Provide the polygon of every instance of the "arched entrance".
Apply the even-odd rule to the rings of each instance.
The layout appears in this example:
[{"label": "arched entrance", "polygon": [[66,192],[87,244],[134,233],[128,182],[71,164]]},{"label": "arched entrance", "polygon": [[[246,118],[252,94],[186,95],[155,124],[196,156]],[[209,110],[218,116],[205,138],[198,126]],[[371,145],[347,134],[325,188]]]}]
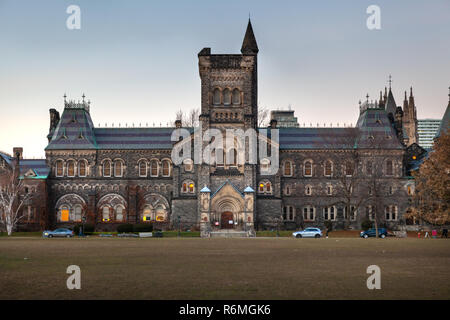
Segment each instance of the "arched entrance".
[{"label": "arched entrance", "polygon": [[234,227],[233,214],[231,211],[226,211],[221,213],[221,228],[224,229],[231,229]]}]

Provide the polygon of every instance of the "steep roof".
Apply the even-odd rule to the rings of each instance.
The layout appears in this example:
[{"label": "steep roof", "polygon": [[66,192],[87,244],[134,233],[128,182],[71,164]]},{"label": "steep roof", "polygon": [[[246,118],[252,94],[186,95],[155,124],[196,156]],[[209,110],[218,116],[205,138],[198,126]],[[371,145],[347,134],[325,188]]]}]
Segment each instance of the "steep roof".
[{"label": "steep roof", "polygon": [[88,110],[84,108],[79,103],[72,106],[66,106],[59,122],[46,149],[47,150],[76,149],[97,149],[97,144],[93,129],[94,129],[94,126]]},{"label": "steep roof", "polygon": [[404,149],[404,147],[397,136],[394,128],[388,117],[388,111],[380,108],[376,108],[372,109],[367,109],[360,114],[357,125],[360,131],[360,136],[357,144],[359,148],[380,148],[380,147],[388,149]]},{"label": "steep roof", "polygon": [[354,147],[354,139],[351,138],[355,136],[353,132],[355,128],[319,128],[309,127],[311,128],[303,127],[290,127],[288,128],[279,128],[279,138],[280,150],[285,150],[308,149],[312,150],[321,149],[350,149]]},{"label": "steep roof", "polygon": [[250,19],[249,18],[248,25],[246,31],[241,49],[241,53],[244,54],[257,54],[259,51],[254,33],[252,27]]},{"label": "steep roof", "polygon": [[22,176],[26,174],[29,170],[32,170],[35,174],[35,176],[27,176],[27,178],[38,179],[45,179],[47,178],[50,171],[50,169],[47,165],[45,159],[21,159],[19,163],[20,171],[20,175]]},{"label": "steep roof", "polygon": [[391,88],[389,88],[389,91],[386,104],[385,109],[387,113],[387,114],[392,113],[392,115],[396,115],[395,114],[397,107],[394,97],[392,93]]},{"label": "steep roof", "polygon": [[449,102],[446,109],[446,110],[442,119],[441,122],[439,129],[436,135],[436,139],[437,138],[442,134],[440,133],[446,132],[449,130],[450,124],[450,100]]}]

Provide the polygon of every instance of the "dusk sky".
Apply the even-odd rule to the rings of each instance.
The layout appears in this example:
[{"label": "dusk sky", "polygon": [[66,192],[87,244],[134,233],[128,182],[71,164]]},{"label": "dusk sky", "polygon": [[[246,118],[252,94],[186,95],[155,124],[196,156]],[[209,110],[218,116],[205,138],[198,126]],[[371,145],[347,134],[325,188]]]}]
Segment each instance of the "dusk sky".
[{"label": "dusk sky", "polygon": [[[413,86],[418,118],[442,118],[447,105],[450,81],[450,0],[408,0],[272,1],[254,0],[128,1],[48,0],[42,1],[0,0],[0,149],[11,154],[13,146],[22,146],[26,157],[44,157],[49,125],[49,108],[55,108],[62,113],[64,92],[71,99],[80,99],[83,92],[91,102],[91,115],[95,125],[154,123],[165,126],[174,120],[176,110],[200,108],[200,83],[197,54],[204,47],[211,47],[213,53],[239,53],[250,13],[253,27],[259,48],[258,64],[259,106],[274,109],[292,107],[301,124],[355,123],[359,115],[358,104],[368,93],[371,99],[378,99],[380,90],[388,85],[388,75],[392,75],[392,86],[397,105],[402,105],[404,91]],[[66,27],[67,7],[73,4],[81,8],[81,30],[70,30]],[[369,30],[366,25],[368,5],[378,5],[381,9],[381,30]]]}]

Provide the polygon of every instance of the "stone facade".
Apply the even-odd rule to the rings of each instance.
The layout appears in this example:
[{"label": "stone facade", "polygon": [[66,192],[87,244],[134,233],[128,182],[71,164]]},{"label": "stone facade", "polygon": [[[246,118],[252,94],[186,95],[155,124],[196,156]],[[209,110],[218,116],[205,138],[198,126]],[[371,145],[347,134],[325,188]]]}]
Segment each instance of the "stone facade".
[{"label": "stone facade", "polygon": [[[402,215],[408,209],[412,182],[407,173],[408,163],[401,125],[393,116],[396,110],[387,97],[377,105],[367,103],[360,106],[360,116],[356,128],[280,128],[279,141],[280,168],[275,175],[263,175],[261,164],[231,162],[223,164],[195,163],[191,160],[179,165],[172,163],[171,154],[175,143],[171,139],[173,128],[95,128],[90,117],[90,103],[83,98],[82,102],[65,101],[62,117],[55,109],[50,109],[50,127],[45,162],[49,172],[44,184],[48,200],[46,204],[46,223],[49,227],[70,226],[81,223],[83,217],[98,230],[114,230],[122,223],[151,223],[160,229],[199,229],[205,237],[213,230],[236,229],[252,233],[256,229],[293,229],[309,226],[324,227],[327,219],[336,228],[350,227],[359,228],[363,220],[376,217],[379,223],[394,228],[403,221]],[[258,118],[257,44],[249,21],[240,54],[211,54],[211,48],[204,48],[198,55],[201,84],[201,114],[199,118],[202,134],[209,129],[217,129],[224,133],[227,129],[253,129],[261,134],[261,129],[256,127]],[[225,146],[223,152],[237,159],[237,146]],[[194,128],[187,128],[192,138],[195,134]],[[276,122],[272,122],[270,129],[277,129]],[[203,141],[203,147],[208,146],[209,141]],[[276,143],[267,137],[269,144]]]}]

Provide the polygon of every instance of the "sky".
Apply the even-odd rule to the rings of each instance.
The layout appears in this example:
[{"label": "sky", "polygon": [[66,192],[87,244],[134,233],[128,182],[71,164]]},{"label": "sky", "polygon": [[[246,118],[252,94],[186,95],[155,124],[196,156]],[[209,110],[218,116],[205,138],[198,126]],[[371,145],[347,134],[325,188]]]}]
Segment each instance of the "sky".
[{"label": "sky", "polygon": [[[0,0],[0,150],[11,153],[14,146],[23,146],[25,157],[44,157],[49,125],[49,108],[55,108],[63,113],[63,94],[78,101],[84,93],[91,102],[91,116],[96,126],[146,123],[165,126],[175,118],[176,110],[200,108],[200,83],[197,54],[203,47],[212,47],[212,53],[239,53],[250,13],[254,32],[259,46],[258,65],[258,106],[272,109],[293,109],[301,125],[338,123],[355,124],[359,115],[358,104],[369,93],[369,99],[378,99],[380,90],[388,85],[388,77],[392,74],[392,89],[398,105],[402,105],[404,91],[412,85],[419,118],[442,118],[447,105],[450,82],[450,0],[373,0],[307,1],[229,0],[225,1],[207,0],[122,1],[116,0],[42,0],[38,1]],[[381,30],[368,30],[366,23],[369,15],[365,10],[372,4],[380,7]],[[65,23],[70,15],[65,12],[70,5],[80,6],[81,29],[69,30]]]}]

